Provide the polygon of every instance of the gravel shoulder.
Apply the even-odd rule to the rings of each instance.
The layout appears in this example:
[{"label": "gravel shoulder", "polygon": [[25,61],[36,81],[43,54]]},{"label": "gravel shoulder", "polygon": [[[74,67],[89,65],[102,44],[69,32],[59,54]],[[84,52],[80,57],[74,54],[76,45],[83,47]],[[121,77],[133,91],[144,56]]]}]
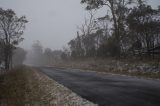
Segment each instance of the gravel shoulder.
[{"label": "gravel shoulder", "polygon": [[82,98],[67,88],[62,85],[51,79],[45,75],[32,68],[24,66],[16,68],[12,71],[9,72],[5,75],[1,75],[0,78],[0,105],[6,106],[10,105],[15,106],[20,106],[24,105],[29,106],[97,106],[87,100]]}]

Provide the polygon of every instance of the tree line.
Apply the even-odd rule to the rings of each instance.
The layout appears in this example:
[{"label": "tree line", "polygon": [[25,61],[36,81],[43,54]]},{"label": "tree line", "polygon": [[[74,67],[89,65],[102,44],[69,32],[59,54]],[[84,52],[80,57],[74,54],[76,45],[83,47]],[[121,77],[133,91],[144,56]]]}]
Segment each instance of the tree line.
[{"label": "tree line", "polygon": [[45,66],[49,65],[47,66],[51,65],[52,66],[53,64],[58,62],[61,61],[61,56],[63,52],[60,50],[53,50],[49,48],[43,48],[42,43],[41,45],[40,41],[35,41],[32,46],[31,50],[27,51],[27,55],[25,60],[24,63],[28,65],[41,66]]},{"label": "tree line", "polygon": [[[102,57],[110,56],[117,57],[125,56],[133,54],[147,54],[148,57],[152,54],[151,49],[156,48],[154,47],[160,46],[160,5],[158,8],[154,9],[151,5],[147,4],[147,0],[81,0],[81,3],[86,6],[86,10],[88,11],[89,15],[89,17],[85,19],[84,24],[81,25],[78,29],[76,38],[72,39],[68,44],[70,49],[70,53],[69,55],[74,58],[89,57],[93,57],[97,56]],[[107,14],[104,14],[104,17],[95,17],[95,12],[101,8],[103,8],[106,7]],[[68,54],[64,52],[64,53],[67,57]]]}]

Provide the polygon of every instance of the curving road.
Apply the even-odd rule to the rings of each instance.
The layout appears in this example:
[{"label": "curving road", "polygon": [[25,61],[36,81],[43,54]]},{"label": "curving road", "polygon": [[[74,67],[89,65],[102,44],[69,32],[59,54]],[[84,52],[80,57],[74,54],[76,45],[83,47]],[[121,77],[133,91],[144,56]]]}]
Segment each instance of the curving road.
[{"label": "curving road", "polygon": [[160,106],[160,80],[153,80],[139,79],[134,77],[130,77],[118,75],[105,74],[93,72],[87,72],[81,71],[77,69],[65,69],[61,68],[45,67],[39,67],[40,71],[52,78],[61,84],[62,84],[76,93],[82,97],[97,104],[99,104],[99,106]]}]

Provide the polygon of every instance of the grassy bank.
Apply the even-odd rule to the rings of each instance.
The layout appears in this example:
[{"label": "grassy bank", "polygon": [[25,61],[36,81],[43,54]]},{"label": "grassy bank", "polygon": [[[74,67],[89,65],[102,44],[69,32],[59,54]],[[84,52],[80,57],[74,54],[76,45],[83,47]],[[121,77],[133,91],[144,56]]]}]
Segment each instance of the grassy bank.
[{"label": "grassy bank", "polygon": [[1,77],[0,86],[0,105],[5,106],[16,106],[29,105],[29,106],[33,104],[40,103],[41,103],[41,95],[43,95],[43,92],[39,91],[38,90],[38,84],[35,79],[34,72],[31,68],[24,66],[19,66],[21,67],[17,67],[12,70],[8,72],[4,75],[0,76]]},{"label": "grassy bank", "polygon": [[99,72],[103,72],[119,74],[134,76],[141,77],[149,78],[160,79],[160,67],[157,67],[157,65],[155,61],[143,60],[131,59],[133,60],[123,59],[118,60],[111,58],[84,58],[82,59],[75,59],[64,61],[58,62],[53,66],[59,67],[72,68],[76,68],[86,70],[90,70]]}]

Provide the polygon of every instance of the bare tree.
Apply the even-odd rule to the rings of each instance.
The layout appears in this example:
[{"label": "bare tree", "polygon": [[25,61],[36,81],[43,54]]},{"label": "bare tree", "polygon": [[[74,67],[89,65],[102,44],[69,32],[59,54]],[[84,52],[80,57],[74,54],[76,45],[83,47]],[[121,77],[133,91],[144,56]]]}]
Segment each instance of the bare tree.
[{"label": "bare tree", "polygon": [[91,10],[88,12],[89,14],[88,18],[83,19],[85,20],[81,27],[78,27],[79,31],[80,30],[77,34],[77,38],[75,39],[79,42],[78,45],[80,47],[82,47],[80,49],[83,53],[84,51],[83,55],[87,55],[91,49],[95,49],[94,45],[95,39],[95,34],[94,34],[96,31],[96,23],[95,23],[96,21],[95,16],[96,12],[95,10]]}]

